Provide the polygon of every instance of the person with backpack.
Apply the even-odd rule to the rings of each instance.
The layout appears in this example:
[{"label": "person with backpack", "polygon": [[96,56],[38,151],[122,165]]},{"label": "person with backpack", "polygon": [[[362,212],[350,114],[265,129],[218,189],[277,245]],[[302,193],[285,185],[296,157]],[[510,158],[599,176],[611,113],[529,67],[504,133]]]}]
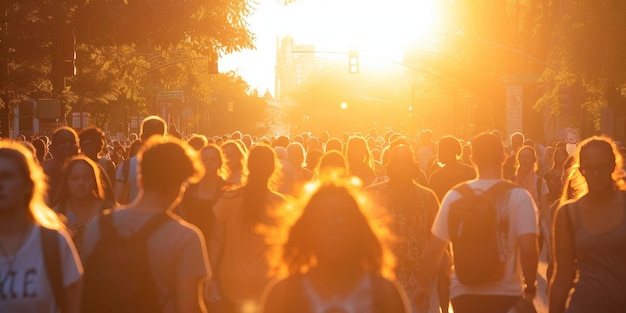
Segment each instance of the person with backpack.
[{"label": "person with backpack", "polygon": [[[114,190],[116,201],[121,204],[126,204],[131,202],[136,199],[140,188],[137,184],[137,178],[138,172],[137,170],[138,160],[136,156],[132,156],[122,161],[117,167],[114,186]],[[144,142],[153,136],[165,137],[167,133],[167,126],[165,121],[159,116],[148,116],[142,121],[140,134],[141,142]]]},{"label": "person with backpack", "polygon": [[429,291],[441,258],[451,242],[454,267],[451,275],[450,298],[455,313],[478,312],[505,313],[515,305],[531,306],[536,292],[536,282],[538,259],[538,247],[537,238],[538,228],[536,207],[528,191],[502,178],[502,166],[505,156],[501,140],[495,135],[484,133],[472,140],[473,150],[472,160],[477,167],[478,178],[454,187],[444,198],[432,228],[433,235],[425,249],[425,258],[417,278],[418,285],[413,299],[419,312],[427,312]]},{"label": "person with backpack", "polygon": [[203,284],[210,279],[211,273],[204,241],[200,230],[170,212],[179,204],[188,183],[198,183],[204,172],[196,151],[185,143],[175,138],[166,139],[161,136],[154,136],[144,142],[137,156],[140,188],[137,199],[129,205],[115,211],[107,210],[89,223],[84,234],[82,256],[85,266],[81,305],[82,312],[88,313],[111,312],[120,313],[141,312],[162,313],[179,312],[184,313],[207,312],[201,295]]},{"label": "person with backpack", "polygon": [[78,294],[82,271],[82,267],[74,246],[59,217],[45,203],[44,199],[46,186],[45,175],[30,151],[23,144],[1,140],[0,145],[0,312],[20,312],[73,313],[78,312],[79,299]]}]

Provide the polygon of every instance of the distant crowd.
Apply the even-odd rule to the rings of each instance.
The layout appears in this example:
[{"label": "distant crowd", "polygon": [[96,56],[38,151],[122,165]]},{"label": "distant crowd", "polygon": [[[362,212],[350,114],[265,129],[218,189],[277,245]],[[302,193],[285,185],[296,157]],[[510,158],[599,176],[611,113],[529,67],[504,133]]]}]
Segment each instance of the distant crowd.
[{"label": "distant crowd", "polygon": [[[464,139],[449,135],[436,136],[428,129],[412,134],[370,131],[333,137],[328,133],[257,137],[239,132],[210,138],[200,134],[183,135],[157,115],[143,120],[139,134],[130,134],[128,146],[107,137],[97,126],[79,132],[69,127],[59,127],[52,135],[0,140],[0,312],[215,312],[219,313],[290,312],[332,313],[417,312],[464,312],[533,312],[538,276],[548,277],[548,312],[621,312],[626,306],[626,207],[624,147],[607,136],[594,136],[577,143],[557,141],[543,146],[519,132],[505,138],[497,129]],[[542,251],[548,266],[546,273],[536,273]]]}]

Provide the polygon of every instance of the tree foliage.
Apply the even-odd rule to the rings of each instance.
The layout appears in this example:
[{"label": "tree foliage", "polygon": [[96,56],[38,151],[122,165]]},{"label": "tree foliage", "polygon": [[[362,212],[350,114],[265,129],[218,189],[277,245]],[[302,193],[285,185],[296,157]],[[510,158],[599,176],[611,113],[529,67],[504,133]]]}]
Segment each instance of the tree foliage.
[{"label": "tree foliage", "polygon": [[[255,8],[246,0],[183,0],[65,0],[61,1],[43,0],[4,0],[1,8],[8,26],[9,38],[0,38],[1,56],[7,55],[10,71],[7,79],[0,86],[0,92],[5,100],[9,94],[14,103],[41,98],[60,98],[69,110],[90,112],[93,120],[101,127],[108,123],[124,126],[130,116],[140,116],[154,112],[158,90],[184,90],[187,96],[207,104],[213,90],[209,84],[207,60],[220,54],[253,48],[254,35],[249,31],[246,21]],[[76,34],[77,75],[67,81],[67,87],[61,90],[53,88],[53,59],[59,48],[66,49],[59,41],[59,31],[69,35],[72,31]]]}]

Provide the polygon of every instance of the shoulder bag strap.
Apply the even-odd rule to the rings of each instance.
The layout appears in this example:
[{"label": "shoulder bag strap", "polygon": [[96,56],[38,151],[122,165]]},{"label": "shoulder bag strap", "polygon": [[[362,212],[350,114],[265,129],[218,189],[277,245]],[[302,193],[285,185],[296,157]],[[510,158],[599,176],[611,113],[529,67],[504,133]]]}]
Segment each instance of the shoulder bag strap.
[{"label": "shoulder bag strap", "polygon": [[60,256],[60,251],[58,234],[57,230],[40,227],[40,233],[43,252],[44,264],[52,290],[57,305],[61,312],[65,312],[66,307],[65,298],[65,293],[63,281],[63,274]]}]

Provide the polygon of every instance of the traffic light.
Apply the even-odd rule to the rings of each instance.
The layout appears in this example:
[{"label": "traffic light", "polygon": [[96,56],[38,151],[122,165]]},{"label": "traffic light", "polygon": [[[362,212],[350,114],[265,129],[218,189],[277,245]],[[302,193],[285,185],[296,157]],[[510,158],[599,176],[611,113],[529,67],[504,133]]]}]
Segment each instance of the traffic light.
[{"label": "traffic light", "polygon": [[354,74],[359,73],[360,70],[359,57],[358,51],[354,50],[349,50],[348,57],[348,69],[350,74]]}]

